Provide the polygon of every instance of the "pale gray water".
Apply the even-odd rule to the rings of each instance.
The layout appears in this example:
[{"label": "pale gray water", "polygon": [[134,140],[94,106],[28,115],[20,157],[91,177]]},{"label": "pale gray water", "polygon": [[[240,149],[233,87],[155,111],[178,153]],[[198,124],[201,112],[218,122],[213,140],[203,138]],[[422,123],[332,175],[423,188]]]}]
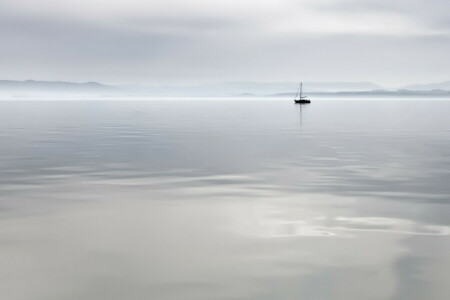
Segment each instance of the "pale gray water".
[{"label": "pale gray water", "polygon": [[253,299],[359,300],[363,299],[446,300],[450,298],[450,115],[450,101],[316,101],[301,110],[290,101],[264,101],[0,102],[0,300],[31,300]]}]

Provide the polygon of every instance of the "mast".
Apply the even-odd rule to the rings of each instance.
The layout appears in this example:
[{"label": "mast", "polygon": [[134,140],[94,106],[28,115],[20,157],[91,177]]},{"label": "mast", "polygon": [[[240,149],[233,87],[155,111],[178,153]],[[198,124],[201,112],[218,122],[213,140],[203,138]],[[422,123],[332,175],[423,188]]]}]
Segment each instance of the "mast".
[{"label": "mast", "polygon": [[302,99],[302,81],[300,84],[300,99]]}]

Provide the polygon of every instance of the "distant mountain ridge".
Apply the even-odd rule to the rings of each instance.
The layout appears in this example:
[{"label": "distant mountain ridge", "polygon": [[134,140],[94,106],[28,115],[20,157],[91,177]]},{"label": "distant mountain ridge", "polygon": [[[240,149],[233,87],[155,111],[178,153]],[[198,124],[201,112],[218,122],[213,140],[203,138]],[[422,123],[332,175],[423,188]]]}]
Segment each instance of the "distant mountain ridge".
[{"label": "distant mountain ridge", "polygon": [[427,84],[420,84],[410,85],[403,87],[403,89],[410,90],[450,90],[450,81],[447,81],[443,82]]},{"label": "distant mountain ridge", "polygon": [[27,80],[23,81],[5,80],[0,80],[0,92],[69,92],[67,93],[94,92],[117,91],[117,87],[107,85],[95,82],[89,82],[79,83],[59,81],[43,81]]},{"label": "distant mountain ridge", "polygon": [[[419,97],[441,97],[450,98],[450,90],[444,90],[437,89],[433,90],[428,90],[416,91],[410,90],[397,90],[393,91],[387,90],[360,91],[344,92],[311,92],[307,94],[317,97],[337,97],[341,98],[345,97],[349,98],[360,97],[371,97],[369,98],[378,97],[412,97],[410,98]],[[296,93],[279,93],[281,94],[269,95],[267,97],[294,97]]]},{"label": "distant mountain ridge", "polygon": [[[45,81],[27,80],[23,81],[5,80],[0,80],[0,96],[5,97],[54,97],[78,96],[99,97],[131,97],[218,97],[291,97],[298,89],[298,82],[230,82],[215,84],[176,86],[163,85],[159,86],[118,86],[108,85],[96,82],[86,82],[80,83],[60,81]],[[375,96],[417,96],[448,97],[450,93],[450,81],[432,84],[414,85],[399,90],[387,89],[369,82],[305,82],[303,85],[305,93],[320,97],[324,96],[330,97]]]}]

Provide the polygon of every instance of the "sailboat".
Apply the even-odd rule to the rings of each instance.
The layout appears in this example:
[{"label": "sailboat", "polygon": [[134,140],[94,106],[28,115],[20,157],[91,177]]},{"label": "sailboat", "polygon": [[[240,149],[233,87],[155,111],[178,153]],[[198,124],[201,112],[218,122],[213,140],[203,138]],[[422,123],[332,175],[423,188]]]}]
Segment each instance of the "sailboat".
[{"label": "sailboat", "polygon": [[[302,96],[302,81],[300,84],[299,90],[298,90],[296,95],[294,99],[294,102],[298,104],[308,104],[312,102],[310,100],[305,97],[307,96]],[[299,96],[298,100],[297,97],[297,96]]]}]

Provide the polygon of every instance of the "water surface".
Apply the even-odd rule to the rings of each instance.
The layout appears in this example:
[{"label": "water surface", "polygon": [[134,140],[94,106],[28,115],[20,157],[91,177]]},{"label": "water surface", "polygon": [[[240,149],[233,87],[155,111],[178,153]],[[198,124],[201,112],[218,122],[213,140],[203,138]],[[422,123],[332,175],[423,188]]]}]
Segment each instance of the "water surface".
[{"label": "water surface", "polygon": [[0,299],[17,300],[140,299],[306,299],[310,300],[419,299],[448,300],[450,296],[448,281],[450,274],[450,101],[317,101],[301,108],[288,101],[162,101],[98,101],[72,102],[40,101],[0,102]]}]

